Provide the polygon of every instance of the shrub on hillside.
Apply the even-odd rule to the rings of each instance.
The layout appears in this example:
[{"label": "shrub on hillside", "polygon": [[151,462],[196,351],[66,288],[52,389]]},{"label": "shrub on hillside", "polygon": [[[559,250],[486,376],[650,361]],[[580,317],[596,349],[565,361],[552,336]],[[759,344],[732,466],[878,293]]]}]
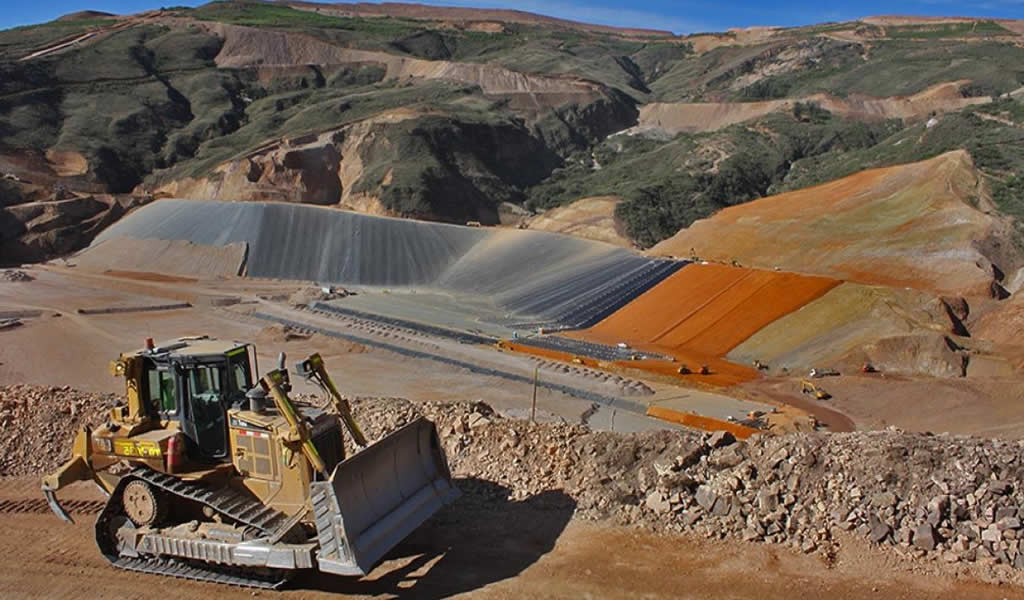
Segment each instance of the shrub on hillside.
[{"label": "shrub on hillside", "polygon": [[745,87],[740,91],[739,96],[741,100],[761,100],[783,98],[788,94],[792,87],[791,83],[774,78],[766,78],[757,81]]}]

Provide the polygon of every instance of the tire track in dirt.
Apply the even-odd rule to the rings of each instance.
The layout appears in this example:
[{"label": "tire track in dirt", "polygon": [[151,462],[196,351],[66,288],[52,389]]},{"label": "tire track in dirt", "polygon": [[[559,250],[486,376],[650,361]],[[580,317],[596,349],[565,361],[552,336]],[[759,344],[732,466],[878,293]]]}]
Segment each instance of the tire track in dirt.
[{"label": "tire track in dirt", "polygon": [[[18,500],[0,500],[0,513],[39,514],[49,513],[51,509],[44,497]],[[70,513],[86,515],[98,514],[106,503],[102,501],[86,500],[67,500],[60,503]]]}]

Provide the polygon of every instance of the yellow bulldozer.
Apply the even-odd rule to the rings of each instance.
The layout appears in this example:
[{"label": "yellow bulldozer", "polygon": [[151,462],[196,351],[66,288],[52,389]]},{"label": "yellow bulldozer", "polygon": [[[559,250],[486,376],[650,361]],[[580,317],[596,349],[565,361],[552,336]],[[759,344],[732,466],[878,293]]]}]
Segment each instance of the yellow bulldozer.
[{"label": "yellow bulldozer", "polygon": [[[92,480],[110,497],[95,524],[96,542],[112,565],[128,570],[276,590],[300,569],[352,576],[367,574],[385,554],[442,507],[458,497],[434,424],[421,417],[369,445],[317,353],[298,363],[294,370],[318,385],[329,397],[332,411],[290,399],[291,382],[282,355],[276,368],[259,377],[255,348],[250,344],[194,336],[156,345],[149,339],[143,349],[122,355],[110,364],[112,373],[126,380],[125,400],[112,407],[108,423],[93,430],[85,426],[74,439],[71,459],[41,482],[50,509],[67,522],[72,519],[58,501],[56,491],[74,482]],[[360,449],[346,458],[342,425]]]}]

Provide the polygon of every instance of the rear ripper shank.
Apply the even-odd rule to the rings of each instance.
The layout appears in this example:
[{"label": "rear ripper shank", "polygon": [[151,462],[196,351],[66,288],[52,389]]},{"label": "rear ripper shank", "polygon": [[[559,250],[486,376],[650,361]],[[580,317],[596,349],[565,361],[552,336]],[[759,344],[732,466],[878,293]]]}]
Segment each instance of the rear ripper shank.
[{"label": "rear ripper shank", "polygon": [[[92,480],[110,497],[96,521],[96,543],[109,561],[119,568],[185,578],[265,588],[279,588],[296,570],[309,569],[352,577],[367,574],[387,552],[457,495],[434,424],[421,417],[369,446],[317,353],[296,365],[297,372],[320,386],[331,400],[333,412],[290,400],[291,386],[282,355],[278,368],[263,375],[254,386],[255,354],[252,344],[220,341],[203,336],[181,339],[126,354],[110,364],[112,374],[126,378],[126,400],[111,409],[110,422],[94,431],[85,426],[75,437],[70,460],[42,481],[42,489],[52,510],[65,521],[72,521],[55,496],[57,491],[73,482]],[[345,457],[342,424],[361,448],[353,456]]]}]

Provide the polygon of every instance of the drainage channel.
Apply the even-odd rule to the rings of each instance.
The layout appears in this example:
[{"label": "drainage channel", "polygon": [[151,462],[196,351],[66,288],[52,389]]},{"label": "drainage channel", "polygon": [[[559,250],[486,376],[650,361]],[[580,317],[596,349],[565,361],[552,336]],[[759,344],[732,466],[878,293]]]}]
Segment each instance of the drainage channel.
[{"label": "drainage channel", "polygon": [[[532,377],[499,370],[443,356],[436,355],[362,337],[346,334],[312,325],[259,312],[250,315],[261,320],[273,322],[293,328],[317,333],[331,337],[382,349],[412,358],[431,360],[470,371],[477,374],[502,378],[508,380],[532,385],[534,381]],[[562,393],[624,411],[646,416],[645,408],[622,399],[560,384],[538,381],[537,387]]]}]

